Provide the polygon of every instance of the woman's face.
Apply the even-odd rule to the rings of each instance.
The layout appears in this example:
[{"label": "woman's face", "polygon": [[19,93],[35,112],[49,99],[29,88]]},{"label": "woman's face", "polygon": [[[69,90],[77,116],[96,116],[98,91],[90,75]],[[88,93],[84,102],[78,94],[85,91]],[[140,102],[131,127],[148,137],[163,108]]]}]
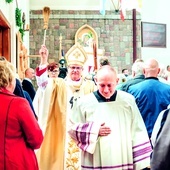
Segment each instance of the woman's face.
[{"label": "woman's face", "polygon": [[59,68],[55,68],[52,70],[48,70],[48,74],[49,78],[57,78],[59,74]]}]

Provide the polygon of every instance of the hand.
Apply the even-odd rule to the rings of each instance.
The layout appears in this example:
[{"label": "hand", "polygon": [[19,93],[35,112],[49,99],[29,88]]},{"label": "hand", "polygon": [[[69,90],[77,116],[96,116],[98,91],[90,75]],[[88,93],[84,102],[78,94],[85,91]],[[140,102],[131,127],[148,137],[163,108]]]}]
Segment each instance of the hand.
[{"label": "hand", "polygon": [[39,53],[41,56],[41,64],[47,64],[48,62],[47,63],[49,53],[48,50],[45,45],[41,45],[41,50],[40,48]]},{"label": "hand", "polygon": [[107,136],[111,133],[111,129],[109,127],[105,126],[105,123],[101,124],[101,126],[99,132],[99,136]]}]

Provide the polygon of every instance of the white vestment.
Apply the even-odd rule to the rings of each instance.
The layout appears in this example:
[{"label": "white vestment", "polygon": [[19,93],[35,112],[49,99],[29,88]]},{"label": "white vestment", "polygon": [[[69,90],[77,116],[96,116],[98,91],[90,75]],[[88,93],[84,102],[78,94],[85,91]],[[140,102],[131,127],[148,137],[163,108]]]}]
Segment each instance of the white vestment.
[{"label": "white vestment", "polygon": [[[67,122],[66,129],[68,129],[69,114],[70,114],[73,103],[77,102],[81,96],[83,96],[96,90],[96,87],[93,81],[89,80],[86,80],[82,78],[81,77],[80,81],[72,81],[70,78],[66,77],[65,82],[66,82],[67,90],[67,97],[68,101],[67,102]],[[66,137],[65,156],[65,165],[64,170],[81,170],[81,154],[80,150],[74,140],[66,133]]]},{"label": "white vestment", "polygon": [[44,89],[40,87],[37,89],[36,94],[33,101],[33,105],[35,112],[38,117],[38,122],[43,132],[44,135],[46,129],[46,125],[48,117],[49,110],[51,97],[54,86],[53,88],[53,80],[52,78],[48,78],[48,82],[45,89]]},{"label": "white vestment", "polygon": [[[44,135],[46,129],[50,104],[52,93],[54,88],[53,79],[54,78],[49,78],[48,79],[46,71],[44,73],[37,77],[37,82],[39,86],[35,97],[33,102],[36,114],[37,114],[38,118],[38,122],[43,131]],[[96,90],[96,87],[93,81],[89,80],[86,80],[82,78],[78,81],[73,81],[67,77],[65,78],[66,90],[65,92],[67,96],[67,106],[66,124],[66,130],[67,128],[68,116],[70,112],[72,105],[70,101],[72,98],[75,102],[75,100],[79,99],[79,97],[94,91]],[[80,155],[81,157],[80,150],[76,144],[66,132],[65,145],[65,149],[63,149],[64,157],[64,170],[81,170],[81,166]]]},{"label": "white vestment", "polygon": [[[139,170],[144,168],[150,166],[150,155],[152,150],[144,122],[134,100],[133,96],[121,91],[117,91],[116,101],[106,102],[98,102],[98,101],[93,93],[87,95],[79,99],[76,106],[74,105],[73,111],[70,117],[70,121],[71,125],[69,129],[69,133],[72,138],[77,142],[77,144],[82,151],[81,162],[81,166],[82,170],[89,170],[96,169],[100,170],[104,169],[113,170]],[[100,127],[103,123],[111,128],[111,132],[108,136],[98,137]]]}]

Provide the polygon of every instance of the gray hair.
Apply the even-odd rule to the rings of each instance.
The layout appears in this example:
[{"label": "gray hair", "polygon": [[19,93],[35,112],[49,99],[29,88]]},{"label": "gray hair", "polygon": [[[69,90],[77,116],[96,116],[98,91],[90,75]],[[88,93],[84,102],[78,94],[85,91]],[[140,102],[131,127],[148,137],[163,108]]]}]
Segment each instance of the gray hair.
[{"label": "gray hair", "polygon": [[132,71],[135,72],[135,75],[139,75],[143,74],[144,64],[144,62],[135,62],[132,66]]}]

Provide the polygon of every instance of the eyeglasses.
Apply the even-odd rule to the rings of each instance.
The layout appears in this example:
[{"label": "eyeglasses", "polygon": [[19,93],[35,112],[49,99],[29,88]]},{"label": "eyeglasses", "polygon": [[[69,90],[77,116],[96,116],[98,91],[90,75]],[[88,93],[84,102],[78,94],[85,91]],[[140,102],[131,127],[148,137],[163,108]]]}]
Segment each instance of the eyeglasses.
[{"label": "eyeglasses", "polygon": [[72,70],[76,70],[74,69],[78,70],[81,70],[83,68],[81,67],[70,66],[68,67]]},{"label": "eyeglasses", "polygon": [[58,70],[47,70],[52,73],[56,73],[60,71]]}]

